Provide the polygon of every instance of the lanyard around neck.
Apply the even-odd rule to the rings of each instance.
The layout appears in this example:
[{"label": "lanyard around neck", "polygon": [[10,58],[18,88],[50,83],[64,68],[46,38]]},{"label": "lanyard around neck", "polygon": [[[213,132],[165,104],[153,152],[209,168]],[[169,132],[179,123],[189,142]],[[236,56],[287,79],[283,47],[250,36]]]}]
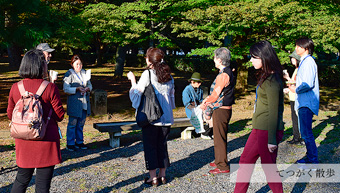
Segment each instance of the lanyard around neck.
[{"label": "lanyard around neck", "polygon": [[310,55],[308,55],[300,62],[299,67],[299,69],[302,65],[302,64],[306,58],[310,57]]},{"label": "lanyard around neck", "polygon": [[259,85],[257,85],[256,89],[256,93],[255,104],[257,101],[258,95],[258,91]]},{"label": "lanyard around neck", "polygon": [[73,75],[74,73],[81,82],[81,85],[84,85],[82,78],[80,78],[76,72],[72,69],[71,68]]}]

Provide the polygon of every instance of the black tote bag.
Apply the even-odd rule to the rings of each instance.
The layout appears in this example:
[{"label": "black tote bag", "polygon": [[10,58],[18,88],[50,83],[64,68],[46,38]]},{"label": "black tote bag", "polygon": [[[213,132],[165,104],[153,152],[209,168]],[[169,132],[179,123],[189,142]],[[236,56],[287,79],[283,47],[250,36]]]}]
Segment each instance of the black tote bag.
[{"label": "black tote bag", "polygon": [[150,80],[149,84],[145,89],[143,94],[142,95],[140,104],[137,111],[136,120],[138,127],[142,127],[146,126],[154,121],[159,119],[163,114],[163,111],[156,96],[154,89],[151,83],[151,77],[150,70],[148,70],[149,74],[149,80]]}]

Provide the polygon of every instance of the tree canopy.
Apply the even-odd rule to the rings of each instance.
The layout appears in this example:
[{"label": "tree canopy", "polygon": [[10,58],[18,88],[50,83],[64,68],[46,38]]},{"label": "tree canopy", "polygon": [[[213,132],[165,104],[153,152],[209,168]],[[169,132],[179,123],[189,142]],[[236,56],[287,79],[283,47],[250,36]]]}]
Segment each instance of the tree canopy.
[{"label": "tree canopy", "polygon": [[[152,0],[107,0],[67,1],[61,0],[43,1],[35,0],[31,1],[1,0],[0,25],[0,44],[7,46],[10,57],[22,54],[24,48],[28,49],[43,41],[49,42],[60,49],[66,51],[95,49],[98,57],[97,61],[100,65],[103,54],[108,48],[125,49],[129,46],[136,46],[144,50],[148,47],[155,46],[170,49],[181,49],[186,53],[191,52],[192,55],[211,55],[215,47],[226,46],[231,49],[233,58],[242,62],[247,61],[248,48],[254,43],[261,40],[269,40],[275,47],[280,58],[283,63],[288,62],[288,53],[294,49],[295,40],[302,36],[308,36],[314,40],[317,52],[336,53],[340,51],[340,5],[338,0],[325,1],[319,0],[304,0],[300,1],[284,0],[236,0],[228,1],[206,0],[166,0],[162,1]],[[14,60],[9,63],[17,64],[19,62]],[[124,53],[127,51],[122,49],[119,53]]]}]

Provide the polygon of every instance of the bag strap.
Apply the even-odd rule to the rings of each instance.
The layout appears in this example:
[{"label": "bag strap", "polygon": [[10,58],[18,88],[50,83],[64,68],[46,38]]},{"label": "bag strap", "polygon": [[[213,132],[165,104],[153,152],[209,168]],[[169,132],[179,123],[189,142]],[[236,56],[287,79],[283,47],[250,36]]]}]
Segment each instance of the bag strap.
[{"label": "bag strap", "polygon": [[46,123],[43,127],[43,129],[47,129],[46,128],[51,118],[52,112],[52,107],[50,110],[47,118]]},{"label": "bag strap", "polygon": [[[44,80],[41,84],[36,93],[36,95],[38,95],[40,97],[46,88],[48,86],[49,82]],[[21,95],[22,96],[24,95],[26,91],[24,87],[23,80],[22,80],[18,82],[18,88]]]},{"label": "bag strap", "polygon": [[[40,97],[48,85],[49,83],[48,81],[44,80],[41,84],[36,93],[36,95],[38,95]],[[25,93],[26,92],[23,84],[23,80],[22,80],[18,82],[18,87],[21,95],[22,97]],[[50,119],[51,119],[52,111],[53,113],[52,108],[51,108],[48,115],[46,123],[44,126],[44,128],[46,128]]]},{"label": "bag strap", "polygon": [[[50,82],[49,82],[45,80],[41,83],[41,84],[36,93],[37,96],[40,97]],[[47,117],[47,119],[45,125],[43,127],[44,131],[45,130],[51,118],[52,112],[53,112],[52,108],[51,108]]]},{"label": "bag strap", "polygon": [[[44,80],[41,84],[36,93],[36,95],[38,95],[40,97],[48,85],[49,83],[48,81]],[[51,108],[48,115],[46,123],[44,126],[44,128],[46,128],[51,117],[52,113],[52,108]]]},{"label": "bag strap", "polygon": [[49,83],[49,82],[45,80],[41,83],[40,88],[39,86],[37,93],[36,91],[36,95],[38,95],[40,97],[48,85]]},{"label": "bag strap", "polygon": [[22,80],[18,82],[18,88],[21,96],[24,96],[25,92],[26,92],[23,84],[23,80]]},{"label": "bag strap", "polygon": [[148,70],[149,74],[149,84],[151,84],[151,74],[150,70]]}]

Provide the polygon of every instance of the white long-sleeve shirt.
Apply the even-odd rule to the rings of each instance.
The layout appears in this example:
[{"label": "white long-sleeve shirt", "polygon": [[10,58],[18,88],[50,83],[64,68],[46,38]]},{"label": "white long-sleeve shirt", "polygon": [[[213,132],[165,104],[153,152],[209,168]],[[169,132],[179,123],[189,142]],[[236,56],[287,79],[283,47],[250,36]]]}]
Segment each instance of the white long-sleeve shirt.
[{"label": "white long-sleeve shirt", "polygon": [[[151,125],[162,126],[168,126],[174,123],[173,113],[172,109],[176,109],[175,108],[174,81],[173,79],[165,83],[159,83],[156,75],[154,70],[150,68],[151,82],[153,87],[157,98],[164,113],[159,120],[154,121]],[[132,103],[132,107],[137,110],[141,101],[141,97],[146,87],[149,85],[150,79],[148,70],[145,70],[142,74],[137,84],[133,85],[132,86],[129,92],[129,96]]]}]

